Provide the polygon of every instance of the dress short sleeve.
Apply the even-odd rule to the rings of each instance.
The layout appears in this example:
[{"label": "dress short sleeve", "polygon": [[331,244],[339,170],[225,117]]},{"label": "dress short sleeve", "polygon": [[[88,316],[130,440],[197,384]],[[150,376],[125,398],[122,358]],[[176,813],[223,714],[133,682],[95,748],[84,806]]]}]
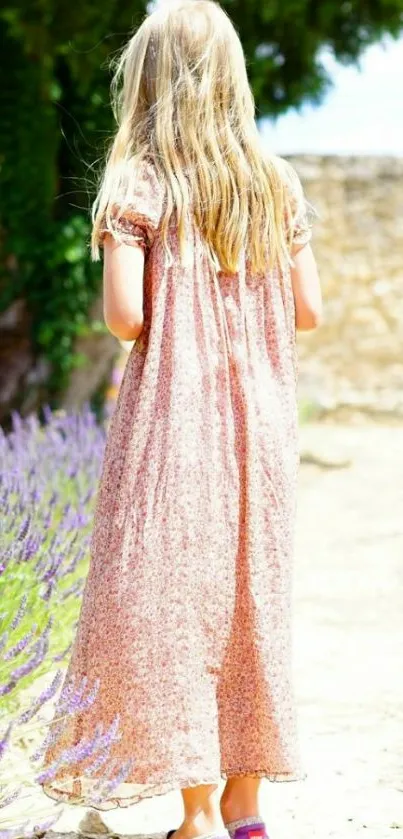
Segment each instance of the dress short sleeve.
[{"label": "dress short sleeve", "polygon": [[125,244],[141,246],[146,255],[152,246],[161,220],[163,204],[163,191],[155,169],[152,164],[147,161],[142,163],[135,172],[129,189],[121,190],[121,197],[111,202],[104,214],[99,231],[99,244],[102,248],[107,231],[111,233],[117,240]]},{"label": "dress short sleeve", "polygon": [[292,234],[291,248],[298,249],[302,247],[310,241],[312,237],[312,218],[314,213],[307,202],[301,182],[294,168],[287,162],[284,169],[285,175],[285,187],[287,191],[289,202],[289,212],[286,218],[286,227],[294,232]]}]

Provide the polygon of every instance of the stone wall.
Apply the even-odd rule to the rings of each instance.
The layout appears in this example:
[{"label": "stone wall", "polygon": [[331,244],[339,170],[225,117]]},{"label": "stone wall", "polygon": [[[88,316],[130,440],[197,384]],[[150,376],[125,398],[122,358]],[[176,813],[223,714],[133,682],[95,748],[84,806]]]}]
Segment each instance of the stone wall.
[{"label": "stone wall", "polygon": [[403,159],[388,158],[295,156],[290,158],[301,178],[308,198],[318,212],[319,218],[315,221],[313,245],[320,269],[324,296],[324,323],[315,333],[299,334],[301,400],[325,413],[355,408],[381,414],[393,414],[403,417]]}]

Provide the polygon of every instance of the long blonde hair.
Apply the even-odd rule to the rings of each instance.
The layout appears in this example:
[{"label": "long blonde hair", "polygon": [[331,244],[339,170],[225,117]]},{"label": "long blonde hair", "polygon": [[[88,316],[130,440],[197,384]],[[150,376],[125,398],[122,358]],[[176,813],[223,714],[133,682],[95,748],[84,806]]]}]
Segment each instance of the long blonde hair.
[{"label": "long blonde hair", "polygon": [[262,273],[271,265],[281,265],[289,256],[293,210],[285,183],[285,162],[264,152],[255,119],[254,99],[249,85],[242,46],[232,23],[222,8],[212,0],[176,0],[148,15],[123,50],[118,60],[112,86],[113,107],[118,128],[111,147],[93,211],[92,255],[99,259],[98,241],[102,223],[122,190],[128,201],[138,164],[150,157],[166,187],[166,201],[161,230],[166,248],[168,226],[172,213],[176,211],[181,253],[185,242],[185,217],[190,206],[201,234],[224,270],[236,273],[241,250],[245,246],[253,273]]}]

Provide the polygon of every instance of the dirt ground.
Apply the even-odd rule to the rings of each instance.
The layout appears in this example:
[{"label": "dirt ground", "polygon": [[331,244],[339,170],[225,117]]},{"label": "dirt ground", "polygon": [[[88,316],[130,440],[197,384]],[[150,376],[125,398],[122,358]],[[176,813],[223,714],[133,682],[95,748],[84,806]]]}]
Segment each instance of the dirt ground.
[{"label": "dirt ground", "polygon": [[[262,792],[262,813],[266,819],[271,839],[321,839],[357,837],[368,839],[393,839],[403,824],[403,427],[306,425],[301,432],[303,463],[301,470],[294,591],[294,667],[302,754],[308,777],[304,782],[276,784],[265,781]],[[178,793],[145,802],[130,809],[100,814],[75,807],[65,809],[54,832],[104,832],[149,836],[176,826],[182,816]]]}]

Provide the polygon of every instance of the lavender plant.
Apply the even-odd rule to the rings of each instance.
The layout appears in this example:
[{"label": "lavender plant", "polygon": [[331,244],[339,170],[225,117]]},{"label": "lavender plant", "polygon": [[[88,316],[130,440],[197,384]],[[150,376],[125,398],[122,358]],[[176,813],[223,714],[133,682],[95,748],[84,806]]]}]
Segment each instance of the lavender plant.
[{"label": "lavender plant", "polygon": [[0,698],[8,698],[7,707],[11,709],[20,691],[49,668],[49,661],[61,661],[68,653],[80,604],[80,595],[88,564],[88,548],[94,499],[105,440],[105,431],[96,421],[92,412],[87,408],[82,413],[57,415],[45,409],[45,425],[35,415],[23,420],[15,413],[12,432],[7,435],[0,431],[0,493],[3,521],[0,537],[0,647],[2,654],[0,669]]},{"label": "lavender plant", "polygon": [[[106,763],[111,745],[118,736],[118,719],[107,732],[98,727],[91,742],[79,743],[75,750],[62,754],[56,765],[41,771],[41,759],[47,747],[57,736],[64,715],[84,710],[95,700],[98,685],[64,685],[61,706],[62,716],[50,724],[40,716],[43,709],[57,694],[63,679],[63,671],[76,627],[85,577],[88,569],[88,551],[93,507],[105,441],[105,431],[87,408],[76,414],[56,414],[45,408],[43,424],[35,415],[23,420],[15,413],[11,432],[7,435],[0,430],[0,502],[3,513],[0,542],[0,838],[26,835],[45,830],[53,820],[46,819],[38,824],[19,823],[28,785],[53,778],[60,765],[85,757],[92,759],[87,765],[89,775]],[[94,784],[94,805],[121,780],[131,767],[118,766],[114,775],[109,763],[104,776]],[[34,682],[44,687],[33,696],[28,694]]]}]

